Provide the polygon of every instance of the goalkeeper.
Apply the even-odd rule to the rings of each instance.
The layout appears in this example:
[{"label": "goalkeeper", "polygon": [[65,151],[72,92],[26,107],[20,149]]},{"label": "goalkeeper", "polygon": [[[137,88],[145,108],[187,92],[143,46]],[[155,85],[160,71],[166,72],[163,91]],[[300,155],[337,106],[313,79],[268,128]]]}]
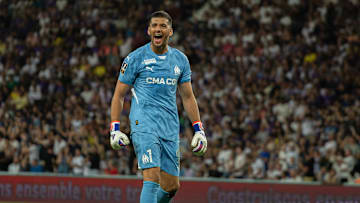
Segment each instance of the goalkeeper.
[{"label": "goalkeeper", "polygon": [[135,50],[126,57],[121,67],[111,105],[111,118],[110,141],[113,149],[118,149],[130,143],[129,138],[120,131],[120,116],[123,107],[124,97],[130,88],[132,93],[131,109],[129,114],[131,131],[130,137],[133,143],[138,162],[138,167],[143,171],[143,185],[139,203],[169,202],[179,188],[179,169],[180,165],[179,140],[179,121],[176,100],[176,92],[178,87],[186,113],[192,122],[195,134],[190,145],[195,155],[203,155],[207,148],[207,142],[201,122],[197,103],[192,90],[190,65],[186,56],[177,49],[168,46],[169,37],[173,35],[172,20],[168,13],[160,10],[151,14],[149,21],[147,33],[151,37],[151,42]]}]

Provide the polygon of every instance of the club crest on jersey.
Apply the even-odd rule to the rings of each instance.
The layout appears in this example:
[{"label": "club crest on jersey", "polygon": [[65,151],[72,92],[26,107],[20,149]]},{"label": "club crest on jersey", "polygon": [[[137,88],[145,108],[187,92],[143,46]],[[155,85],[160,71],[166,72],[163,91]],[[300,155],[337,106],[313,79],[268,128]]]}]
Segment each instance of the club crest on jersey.
[{"label": "club crest on jersey", "polygon": [[180,68],[176,65],[174,68],[174,73],[175,75],[179,75],[180,73]]},{"label": "club crest on jersey", "polygon": [[124,74],[127,68],[128,64],[124,62],[123,65],[122,65],[120,70],[121,74]]}]

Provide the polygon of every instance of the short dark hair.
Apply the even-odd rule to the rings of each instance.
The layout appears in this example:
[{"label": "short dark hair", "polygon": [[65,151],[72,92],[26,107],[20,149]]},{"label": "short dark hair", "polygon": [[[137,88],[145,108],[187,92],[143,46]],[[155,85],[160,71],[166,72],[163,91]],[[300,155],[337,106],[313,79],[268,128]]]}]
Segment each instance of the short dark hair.
[{"label": "short dark hair", "polygon": [[150,23],[152,18],[154,18],[159,17],[168,19],[168,21],[171,27],[172,25],[172,20],[171,16],[165,11],[161,10],[159,11],[154,12],[149,16],[148,21],[149,25]]}]

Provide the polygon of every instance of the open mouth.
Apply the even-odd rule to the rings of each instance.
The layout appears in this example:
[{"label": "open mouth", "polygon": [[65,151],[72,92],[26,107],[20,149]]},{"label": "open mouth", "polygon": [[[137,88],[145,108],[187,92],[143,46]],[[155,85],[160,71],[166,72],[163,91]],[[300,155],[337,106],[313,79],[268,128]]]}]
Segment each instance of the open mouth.
[{"label": "open mouth", "polygon": [[154,42],[157,44],[161,43],[163,37],[164,36],[160,34],[156,34],[155,36],[154,34]]}]

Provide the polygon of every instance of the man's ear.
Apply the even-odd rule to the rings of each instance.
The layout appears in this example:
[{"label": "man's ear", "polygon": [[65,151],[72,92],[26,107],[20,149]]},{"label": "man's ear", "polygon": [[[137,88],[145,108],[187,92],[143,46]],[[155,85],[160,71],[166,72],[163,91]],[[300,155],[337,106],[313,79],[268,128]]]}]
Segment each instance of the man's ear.
[{"label": "man's ear", "polygon": [[150,33],[150,27],[148,25],[147,33],[150,37],[151,34]]},{"label": "man's ear", "polygon": [[171,37],[173,34],[173,28],[170,28],[170,31],[169,36]]}]

